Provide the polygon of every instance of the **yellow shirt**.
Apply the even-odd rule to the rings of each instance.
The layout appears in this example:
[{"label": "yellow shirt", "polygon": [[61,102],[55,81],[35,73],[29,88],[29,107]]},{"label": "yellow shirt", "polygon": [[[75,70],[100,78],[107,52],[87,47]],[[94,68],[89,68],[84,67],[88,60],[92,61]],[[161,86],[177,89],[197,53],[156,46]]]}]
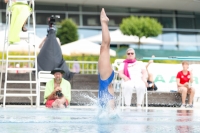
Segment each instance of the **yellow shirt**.
[{"label": "yellow shirt", "polygon": [[[62,79],[60,86],[62,89],[62,91],[61,91],[67,100],[69,104],[71,100],[71,86],[70,82],[66,80],[63,78]],[[54,90],[54,79],[51,80],[46,83],[46,85],[44,95],[44,103],[46,103],[47,99],[47,98]]]}]

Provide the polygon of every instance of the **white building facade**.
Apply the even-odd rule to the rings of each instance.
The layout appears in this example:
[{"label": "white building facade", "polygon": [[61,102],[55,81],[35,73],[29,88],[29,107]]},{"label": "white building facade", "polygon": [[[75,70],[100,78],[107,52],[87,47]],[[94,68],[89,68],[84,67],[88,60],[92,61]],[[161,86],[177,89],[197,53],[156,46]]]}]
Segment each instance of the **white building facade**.
[{"label": "white building facade", "polygon": [[[110,30],[114,30],[118,29],[122,19],[128,17],[132,15],[139,16],[147,16],[152,17],[158,20],[163,26],[163,34],[162,34],[155,38],[163,42],[162,46],[155,45],[145,45],[140,48],[149,49],[147,48],[155,49],[159,49],[162,47],[162,49],[178,50],[187,50],[198,51],[200,48],[200,1],[196,0],[100,0],[58,0],[54,1],[50,0],[36,0],[35,5],[36,19],[37,29],[36,29],[38,37],[43,37],[46,35],[47,23],[47,18],[52,15],[60,15],[59,21],[66,18],[70,18],[78,25],[79,31],[79,38],[86,38],[101,33],[101,29],[100,25],[99,14],[102,7],[104,7],[110,20],[109,25]],[[3,0],[0,0],[0,30],[2,30],[5,23],[5,9],[6,5]],[[191,47],[188,50],[188,45]],[[181,47],[176,47],[181,45]]]}]

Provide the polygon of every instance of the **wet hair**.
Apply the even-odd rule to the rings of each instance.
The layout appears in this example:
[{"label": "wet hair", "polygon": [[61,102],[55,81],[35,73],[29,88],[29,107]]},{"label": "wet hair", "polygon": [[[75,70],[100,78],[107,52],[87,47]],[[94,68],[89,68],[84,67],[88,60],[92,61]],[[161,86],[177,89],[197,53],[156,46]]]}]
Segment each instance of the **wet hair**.
[{"label": "wet hair", "polygon": [[182,65],[186,64],[189,65],[189,62],[187,61],[182,61]]},{"label": "wet hair", "polygon": [[128,48],[126,51],[126,53],[131,50],[134,51],[135,54],[135,50],[132,48]]}]

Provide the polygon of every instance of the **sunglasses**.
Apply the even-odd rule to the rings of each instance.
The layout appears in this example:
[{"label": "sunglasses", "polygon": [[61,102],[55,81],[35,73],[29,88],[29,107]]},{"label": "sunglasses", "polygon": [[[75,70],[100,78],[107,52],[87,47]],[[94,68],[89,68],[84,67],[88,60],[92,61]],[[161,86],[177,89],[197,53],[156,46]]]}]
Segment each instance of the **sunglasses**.
[{"label": "sunglasses", "polygon": [[135,53],[127,53],[127,55],[133,55]]}]

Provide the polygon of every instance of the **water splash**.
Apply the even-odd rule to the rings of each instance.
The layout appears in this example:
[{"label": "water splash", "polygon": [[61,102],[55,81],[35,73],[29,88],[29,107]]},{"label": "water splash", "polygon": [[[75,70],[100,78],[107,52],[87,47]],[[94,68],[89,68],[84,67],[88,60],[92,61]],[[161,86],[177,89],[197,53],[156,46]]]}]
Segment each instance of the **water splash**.
[{"label": "water splash", "polygon": [[98,102],[96,95],[95,97],[94,93],[91,92],[90,94],[94,97],[92,97],[84,93],[81,93],[80,96],[82,96],[87,99],[91,100],[91,103],[96,104],[97,104],[97,100]]},{"label": "water splash", "polygon": [[99,107],[98,99],[95,95],[95,94],[91,92],[88,94],[84,93],[80,93],[81,98],[82,97],[90,100],[89,104],[86,104],[94,107],[95,107],[96,112],[96,116],[95,116],[97,120],[104,123],[105,122],[107,122],[111,120],[115,120],[119,118],[119,114],[118,116],[120,109],[119,110],[120,106],[120,97],[118,96],[114,96],[115,105],[115,109],[113,110],[109,105],[108,103],[107,106],[104,108],[103,109],[100,105]]}]

